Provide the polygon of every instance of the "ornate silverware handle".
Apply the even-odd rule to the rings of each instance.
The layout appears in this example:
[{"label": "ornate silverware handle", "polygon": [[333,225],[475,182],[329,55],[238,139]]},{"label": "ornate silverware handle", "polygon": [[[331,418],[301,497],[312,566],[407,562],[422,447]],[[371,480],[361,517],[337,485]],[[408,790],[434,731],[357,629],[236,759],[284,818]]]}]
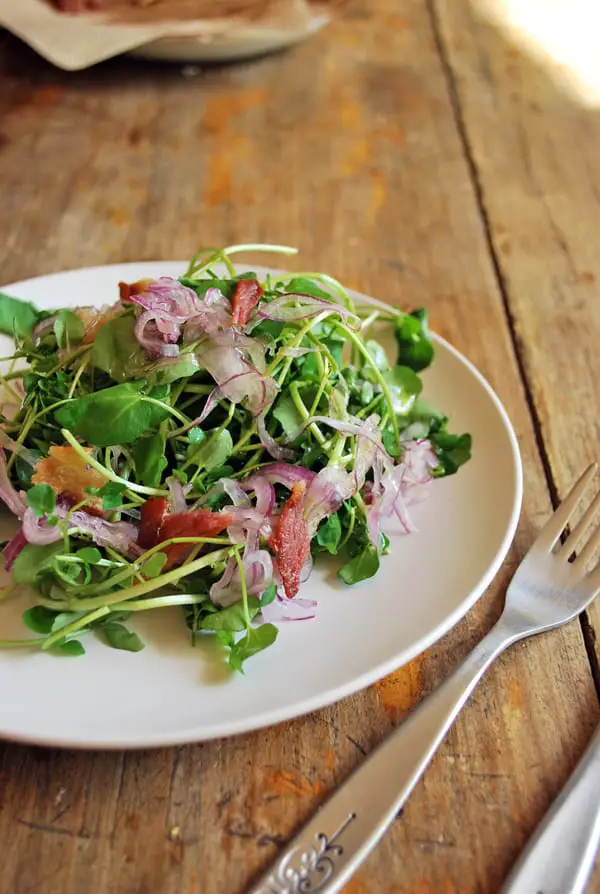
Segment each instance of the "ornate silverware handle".
[{"label": "ornate silverware handle", "polygon": [[391,823],[417,783],[457,715],[483,674],[498,655],[519,637],[500,622],[478,645],[459,668],[433,694],[423,701],[407,720],[378,747],[325,804],[279,857],[270,871],[250,890],[249,894],[329,894],[338,891],[377,843]]},{"label": "ornate silverware handle", "polygon": [[569,780],[548,812],[515,866],[502,889],[503,894],[582,894],[589,879],[600,842],[600,726]]}]

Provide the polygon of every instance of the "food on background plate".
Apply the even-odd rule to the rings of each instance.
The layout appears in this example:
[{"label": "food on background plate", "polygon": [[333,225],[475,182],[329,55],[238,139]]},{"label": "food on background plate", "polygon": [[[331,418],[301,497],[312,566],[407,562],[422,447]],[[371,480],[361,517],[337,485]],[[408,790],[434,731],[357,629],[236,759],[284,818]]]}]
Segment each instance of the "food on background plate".
[{"label": "food on background plate", "polygon": [[[137,652],[144,643],[127,625],[136,612],[178,606],[193,640],[202,634],[216,637],[227,651],[230,667],[240,670],[248,658],[275,642],[278,622],[313,618],[318,606],[309,598],[312,563],[325,553],[338,557],[340,578],[349,586],[374,576],[392,545],[389,536],[413,531],[408,507],[425,498],[434,479],[454,473],[470,456],[471,436],[448,432],[446,415],[422,401],[420,373],[435,359],[424,309],[406,313],[384,304],[357,306],[341,284],[323,273],[269,274],[261,281],[254,272],[237,272],[230,257],[243,249],[294,252],[278,246],[237,246],[197,252],[183,276],[117,283],[104,308],[78,307],[44,311],[14,297],[0,296],[0,330],[15,336],[14,360],[1,377],[6,403],[0,422],[0,497],[22,524],[3,552],[12,580],[5,592],[31,587],[36,601],[22,619],[38,638],[0,642],[0,647],[26,647],[73,655],[84,654],[83,636],[93,629],[111,646]],[[374,324],[388,326],[396,345],[393,357],[373,338]]]}]

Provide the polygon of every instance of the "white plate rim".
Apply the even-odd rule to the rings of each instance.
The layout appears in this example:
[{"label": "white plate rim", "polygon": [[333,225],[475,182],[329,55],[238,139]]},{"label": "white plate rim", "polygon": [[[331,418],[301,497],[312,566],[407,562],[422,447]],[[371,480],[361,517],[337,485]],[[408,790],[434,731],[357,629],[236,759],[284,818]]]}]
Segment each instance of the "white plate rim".
[{"label": "white plate rim", "polygon": [[[443,347],[463,365],[491,399],[505,430],[511,450],[515,482],[511,516],[498,551],[477,584],[456,607],[423,636],[416,640],[399,655],[383,661],[344,684],[320,693],[302,701],[254,715],[251,719],[223,721],[211,727],[203,724],[201,733],[197,726],[179,730],[173,734],[164,733],[133,735],[108,741],[44,735],[11,733],[0,729],[0,740],[47,747],[91,751],[138,750],[183,745],[239,735],[274,726],[325,708],[364,689],[410,662],[448,633],[472,608],[496,576],[508,552],[515,535],[520,516],[523,496],[523,467],[517,437],[507,412],[495,391],[473,363],[445,339],[432,331],[432,340]],[[157,275],[173,275],[174,267],[185,271],[188,261],[144,260],[70,269],[42,275],[0,286],[0,292],[11,293],[30,286],[40,280],[49,281],[71,275],[92,275],[99,272],[121,271],[142,266],[155,270]],[[242,268],[281,274],[282,270],[257,264],[238,264]],[[355,300],[370,303],[385,303],[352,289],[347,289]]]}]

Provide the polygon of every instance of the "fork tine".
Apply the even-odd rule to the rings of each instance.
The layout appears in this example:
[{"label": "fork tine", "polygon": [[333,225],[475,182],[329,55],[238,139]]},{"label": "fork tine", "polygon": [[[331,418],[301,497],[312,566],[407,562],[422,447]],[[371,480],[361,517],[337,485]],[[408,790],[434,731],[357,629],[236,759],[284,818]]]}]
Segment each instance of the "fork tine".
[{"label": "fork tine", "polygon": [[550,551],[564,530],[586,489],[597,471],[597,463],[592,463],[572,488],[570,492],[542,529],[535,542],[534,547]]},{"label": "fork tine", "polygon": [[589,539],[586,544],[577,555],[576,561],[583,563],[585,567],[590,563],[593,557],[600,545],[600,528],[597,528]]},{"label": "fork tine", "polygon": [[[576,550],[578,545],[585,543],[585,536],[591,527],[600,506],[600,491],[595,497],[577,524],[571,531],[565,543],[564,549],[571,553]],[[598,538],[598,532],[592,534],[590,540],[581,550],[578,554],[578,558],[582,558],[586,554],[591,558],[589,551],[591,544]],[[593,552],[596,547],[591,550]]]}]

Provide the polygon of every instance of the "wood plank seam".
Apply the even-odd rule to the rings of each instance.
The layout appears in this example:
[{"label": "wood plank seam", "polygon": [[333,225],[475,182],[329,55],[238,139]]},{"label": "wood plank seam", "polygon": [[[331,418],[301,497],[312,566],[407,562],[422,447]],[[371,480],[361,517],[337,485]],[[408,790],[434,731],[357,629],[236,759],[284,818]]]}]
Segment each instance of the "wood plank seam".
[{"label": "wood plank seam", "polygon": [[[558,491],[552,472],[550,460],[543,436],[541,422],[537,411],[520,346],[520,342],[511,308],[508,288],[494,240],[485,200],[484,189],[470,141],[454,72],[440,26],[436,0],[425,0],[430,19],[433,37],[437,48],[460,141],[462,145],[466,162],[472,182],[476,203],[480,214],[485,237],[503,305],[518,370],[523,386],[526,400],[531,419],[538,451],[553,508],[557,508],[560,502]],[[581,630],[595,688],[600,701],[600,664],[595,649],[595,633],[586,611],[580,617]]]}]

